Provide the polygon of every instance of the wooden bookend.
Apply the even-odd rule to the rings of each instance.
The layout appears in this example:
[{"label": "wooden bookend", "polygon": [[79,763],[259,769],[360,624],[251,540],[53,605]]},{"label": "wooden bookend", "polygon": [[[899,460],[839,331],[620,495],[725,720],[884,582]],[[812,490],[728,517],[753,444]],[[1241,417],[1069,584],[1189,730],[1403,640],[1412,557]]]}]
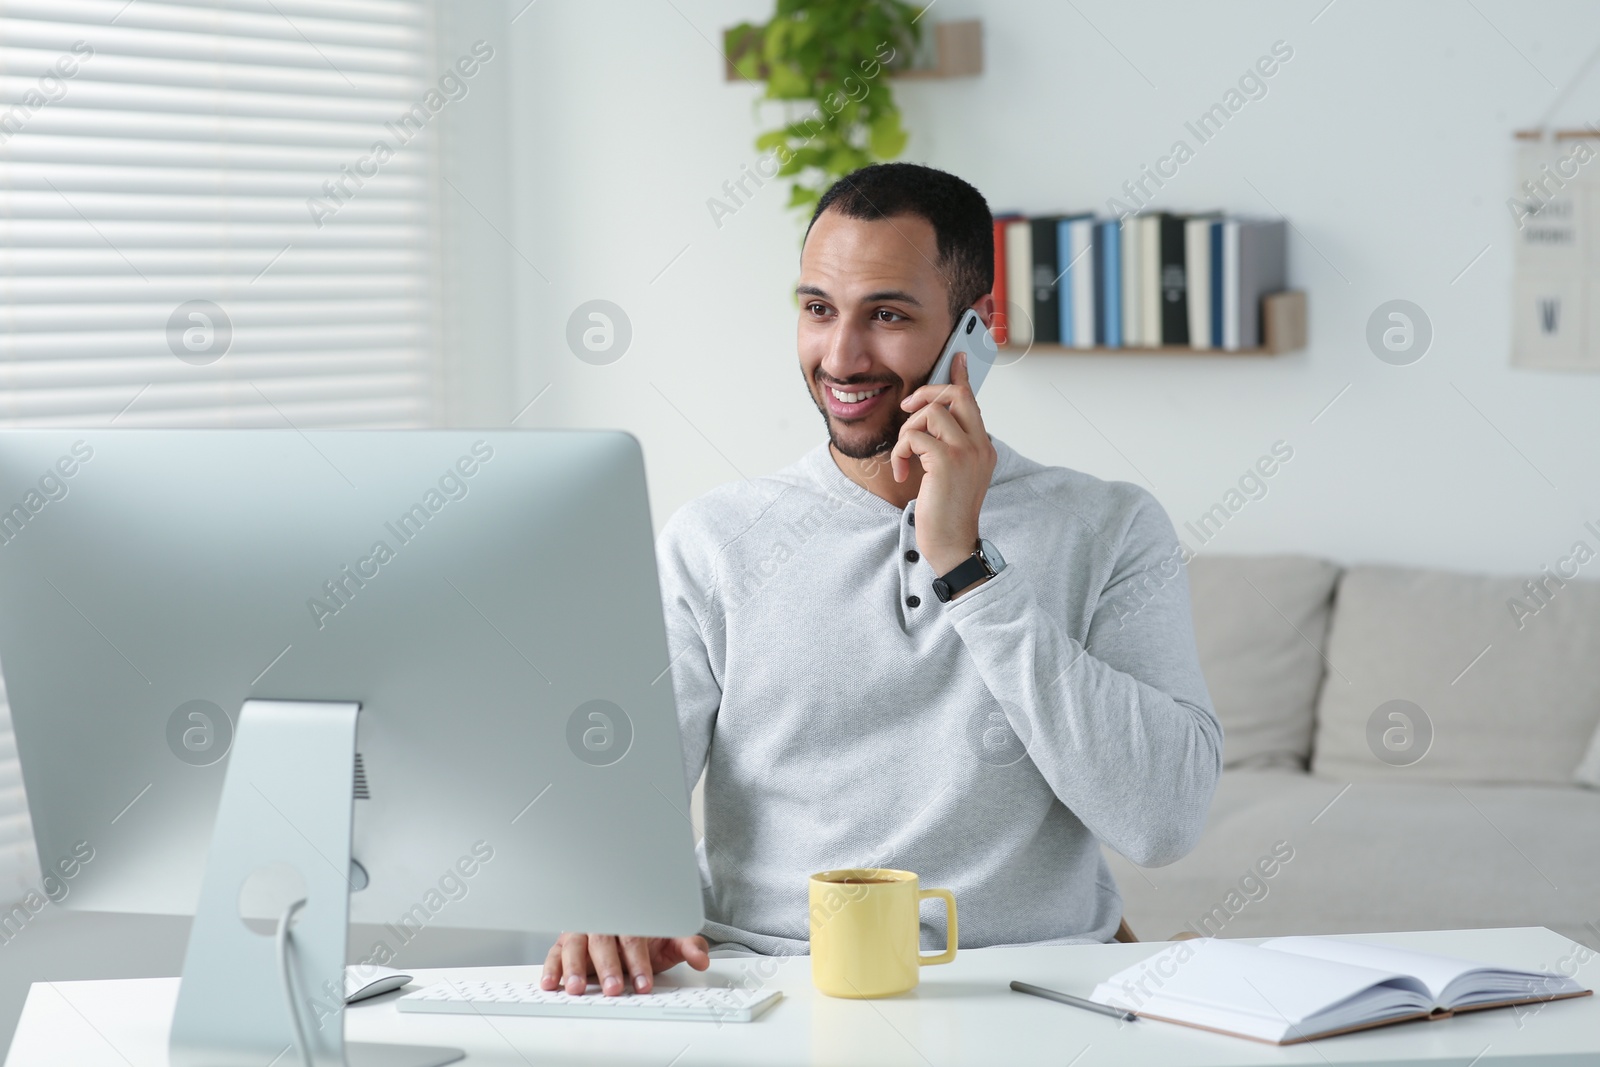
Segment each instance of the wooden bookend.
[{"label": "wooden bookend", "polygon": [[1263,296],[1261,305],[1263,350],[1268,354],[1277,355],[1306,348],[1308,331],[1306,293],[1300,290],[1287,290]]}]

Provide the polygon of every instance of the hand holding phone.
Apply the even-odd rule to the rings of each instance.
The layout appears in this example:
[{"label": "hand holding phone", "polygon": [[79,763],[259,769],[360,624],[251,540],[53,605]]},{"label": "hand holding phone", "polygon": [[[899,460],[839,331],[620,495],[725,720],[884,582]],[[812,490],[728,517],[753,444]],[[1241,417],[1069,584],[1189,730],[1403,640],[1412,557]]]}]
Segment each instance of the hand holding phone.
[{"label": "hand holding phone", "polygon": [[950,383],[954,358],[957,351],[967,354],[967,372],[971,391],[976,394],[988,371],[998,359],[998,350],[992,335],[975,310],[968,308],[958,321],[928,380],[928,384],[945,385]]},{"label": "hand holding phone", "polygon": [[[905,482],[915,462],[922,474],[916,497],[916,537],[919,553],[937,575],[945,575],[971,555],[978,538],[978,517],[999,456],[987,432],[974,395],[996,360],[998,348],[976,312],[969,309],[961,315],[927,382],[901,401],[901,408],[908,413],[890,455],[891,474],[896,482]],[[961,376],[966,391],[950,388],[956,354],[963,353]]]}]

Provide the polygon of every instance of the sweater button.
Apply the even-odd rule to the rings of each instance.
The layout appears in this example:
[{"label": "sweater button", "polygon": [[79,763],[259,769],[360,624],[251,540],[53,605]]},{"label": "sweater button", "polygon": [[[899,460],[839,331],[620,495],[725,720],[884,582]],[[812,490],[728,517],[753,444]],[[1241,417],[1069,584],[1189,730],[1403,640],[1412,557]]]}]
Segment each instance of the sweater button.
[{"label": "sweater button", "polygon": [[914,512],[912,512],[907,514],[907,521],[908,525],[914,526]]},{"label": "sweater button", "polygon": [[913,563],[917,562],[920,558],[919,554],[915,549],[905,551],[904,557],[906,561]]},{"label": "sweater button", "polygon": [[921,602],[919,597],[915,595],[912,595],[907,597],[905,602],[908,607],[915,608],[919,606]]}]

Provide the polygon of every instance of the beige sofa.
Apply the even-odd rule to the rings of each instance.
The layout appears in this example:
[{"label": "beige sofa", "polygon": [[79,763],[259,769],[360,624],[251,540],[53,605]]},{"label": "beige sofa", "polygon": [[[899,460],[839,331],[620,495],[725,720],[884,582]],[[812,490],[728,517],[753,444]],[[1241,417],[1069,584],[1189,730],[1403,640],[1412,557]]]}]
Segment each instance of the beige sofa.
[{"label": "beige sofa", "polygon": [[1196,557],[1188,568],[1200,661],[1225,732],[1224,772],[1203,838],[1191,855],[1165,868],[1141,869],[1108,851],[1133,931],[1146,940],[1186,931],[1225,937],[1409,929],[1541,925],[1600,949],[1600,583],[1566,579],[1548,568],[1532,581],[1380,566],[1339,567],[1316,558],[1280,557]]}]

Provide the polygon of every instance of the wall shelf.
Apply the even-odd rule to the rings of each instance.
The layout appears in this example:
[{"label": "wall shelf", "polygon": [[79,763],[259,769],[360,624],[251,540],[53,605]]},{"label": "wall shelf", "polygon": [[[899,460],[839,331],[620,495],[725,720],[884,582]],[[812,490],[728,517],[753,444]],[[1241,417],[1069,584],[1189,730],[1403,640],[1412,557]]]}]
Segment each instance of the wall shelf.
[{"label": "wall shelf", "polygon": [[[890,77],[900,79],[936,79],[975,76],[983,72],[982,30],[981,19],[942,21],[934,25],[930,53],[927,58],[913,57],[913,65],[890,70]],[[725,82],[744,82],[734,64],[755,42],[752,35],[747,35],[740,44],[724,56]],[[761,78],[767,77],[764,66],[758,73]]]},{"label": "wall shelf", "polygon": [[[1262,324],[1264,343],[1260,348],[1231,350],[1215,348],[1197,349],[1187,346],[1150,346],[1082,348],[1055,344],[1032,344],[1029,351],[1055,355],[1166,355],[1191,356],[1275,356],[1302,350],[1307,346],[1307,305],[1305,291],[1286,290],[1262,297]],[[1009,342],[1000,346],[1002,352],[1013,349]]]}]

